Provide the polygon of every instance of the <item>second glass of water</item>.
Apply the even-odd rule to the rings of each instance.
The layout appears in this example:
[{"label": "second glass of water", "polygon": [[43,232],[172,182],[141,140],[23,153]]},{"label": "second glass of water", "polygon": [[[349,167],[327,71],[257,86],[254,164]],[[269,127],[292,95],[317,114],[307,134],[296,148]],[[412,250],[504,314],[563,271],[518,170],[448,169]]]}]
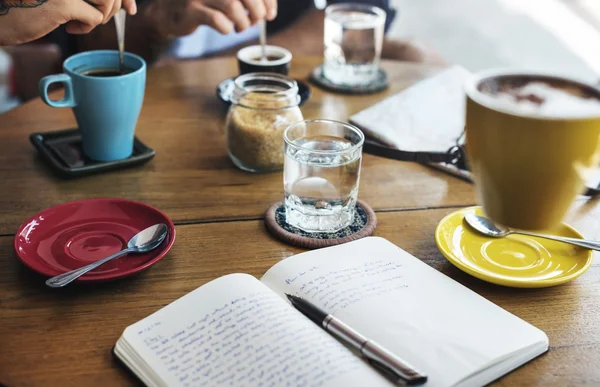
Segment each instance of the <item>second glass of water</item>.
[{"label": "second glass of water", "polygon": [[323,75],[335,84],[356,86],[368,84],[376,78],[383,44],[386,15],[385,11],[380,8],[363,4],[349,3],[334,4],[327,7],[325,13],[324,38],[324,56]]},{"label": "second glass of water", "polygon": [[353,221],[358,193],[364,135],[358,128],[345,123],[329,120],[309,120],[299,122],[287,128],[284,133],[285,154],[284,170],[285,210],[288,224],[308,232],[336,232],[350,225]]}]

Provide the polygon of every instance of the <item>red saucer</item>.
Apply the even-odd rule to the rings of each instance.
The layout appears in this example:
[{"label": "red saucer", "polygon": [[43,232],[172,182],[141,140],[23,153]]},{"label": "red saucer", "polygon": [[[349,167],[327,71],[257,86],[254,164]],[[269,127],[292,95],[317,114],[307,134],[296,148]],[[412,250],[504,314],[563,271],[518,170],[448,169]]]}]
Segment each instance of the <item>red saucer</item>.
[{"label": "red saucer", "polygon": [[167,224],[169,234],[158,248],[146,254],[129,254],[109,262],[81,276],[77,281],[102,281],[131,275],[149,267],[161,259],[171,248],[175,239],[175,229],[171,220],[161,211],[142,203],[121,199],[90,199],[65,203],[45,210],[32,217],[19,228],[14,240],[15,251],[23,263],[33,270],[47,276],[54,276],[86,265],[108,256],[125,248],[129,239],[142,230],[157,223]]}]

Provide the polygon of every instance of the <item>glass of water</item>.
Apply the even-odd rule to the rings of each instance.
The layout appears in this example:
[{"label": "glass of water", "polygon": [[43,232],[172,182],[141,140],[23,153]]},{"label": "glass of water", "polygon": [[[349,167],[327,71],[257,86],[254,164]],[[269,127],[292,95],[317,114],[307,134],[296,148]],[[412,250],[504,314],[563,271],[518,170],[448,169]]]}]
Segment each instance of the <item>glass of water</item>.
[{"label": "glass of water", "polygon": [[287,222],[291,225],[308,232],[336,232],[350,225],[353,220],[358,192],[364,135],[358,128],[342,122],[320,119],[302,121],[288,127],[284,133],[284,147],[285,151],[284,168],[285,209]]},{"label": "glass of water", "polygon": [[328,6],[325,11],[324,40],[324,56],[323,75],[335,84],[357,86],[368,84],[374,80],[377,75],[384,36],[386,13],[380,8],[363,4],[351,3],[341,3]]}]

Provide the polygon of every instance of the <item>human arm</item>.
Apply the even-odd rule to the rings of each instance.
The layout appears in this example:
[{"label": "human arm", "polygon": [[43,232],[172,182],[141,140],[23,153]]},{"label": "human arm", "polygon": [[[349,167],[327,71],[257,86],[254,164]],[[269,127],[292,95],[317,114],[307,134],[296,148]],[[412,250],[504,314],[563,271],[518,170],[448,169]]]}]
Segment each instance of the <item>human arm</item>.
[{"label": "human arm", "polygon": [[[312,0],[279,0],[279,10],[277,18],[269,25],[269,32],[268,43],[287,48],[296,56],[323,56],[324,19],[325,11],[314,8]],[[385,59],[440,65],[445,64],[444,60],[437,52],[417,41],[405,39],[384,38],[381,57]],[[234,55],[243,46],[257,44],[257,41],[251,41],[239,46],[220,52],[214,56],[221,56]],[[395,17],[395,12],[388,8],[386,12],[389,18]],[[385,23],[389,29],[392,20]],[[385,2],[378,1],[378,5]],[[343,2],[339,0],[335,2]]]},{"label": "human arm", "polygon": [[25,43],[41,38],[61,25],[65,23],[67,32],[75,34],[87,33],[100,24],[107,22],[122,5],[131,13],[135,13],[135,0],[94,0],[89,2],[82,0],[0,0],[0,46],[7,46]]},{"label": "human arm", "polygon": [[[281,10],[289,3],[298,8],[300,3],[304,3],[300,16],[287,26],[283,23],[275,24],[269,37],[269,43],[290,49],[294,55],[323,56],[323,44],[325,12],[312,6],[314,0],[279,0]],[[434,50],[420,42],[409,39],[400,39],[387,37],[383,40],[381,58],[386,59],[440,65],[445,64],[444,58]],[[385,31],[386,35],[397,18],[397,12],[390,4],[390,0],[328,0],[326,5],[348,2],[357,2],[375,6],[382,8],[386,14]],[[298,13],[296,9],[292,11]]]},{"label": "human arm", "polygon": [[[141,56],[149,63],[154,63],[166,50],[173,38],[189,35],[202,25],[207,25],[223,34],[227,34],[233,31],[241,31],[263,19],[269,20],[275,17],[277,13],[277,0],[147,0],[140,1],[138,14],[128,19],[126,25],[126,50]],[[77,50],[103,49],[115,47],[116,38],[114,26],[100,26],[89,35],[77,37]]]}]

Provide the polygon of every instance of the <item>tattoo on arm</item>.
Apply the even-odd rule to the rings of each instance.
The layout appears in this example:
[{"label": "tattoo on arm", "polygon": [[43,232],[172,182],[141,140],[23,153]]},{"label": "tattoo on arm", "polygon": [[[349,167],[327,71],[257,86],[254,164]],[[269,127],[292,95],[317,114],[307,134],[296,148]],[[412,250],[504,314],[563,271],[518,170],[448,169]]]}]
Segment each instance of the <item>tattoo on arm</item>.
[{"label": "tattoo on arm", "polygon": [[32,8],[37,7],[47,2],[49,0],[0,0],[0,16],[7,14],[11,8]]}]

